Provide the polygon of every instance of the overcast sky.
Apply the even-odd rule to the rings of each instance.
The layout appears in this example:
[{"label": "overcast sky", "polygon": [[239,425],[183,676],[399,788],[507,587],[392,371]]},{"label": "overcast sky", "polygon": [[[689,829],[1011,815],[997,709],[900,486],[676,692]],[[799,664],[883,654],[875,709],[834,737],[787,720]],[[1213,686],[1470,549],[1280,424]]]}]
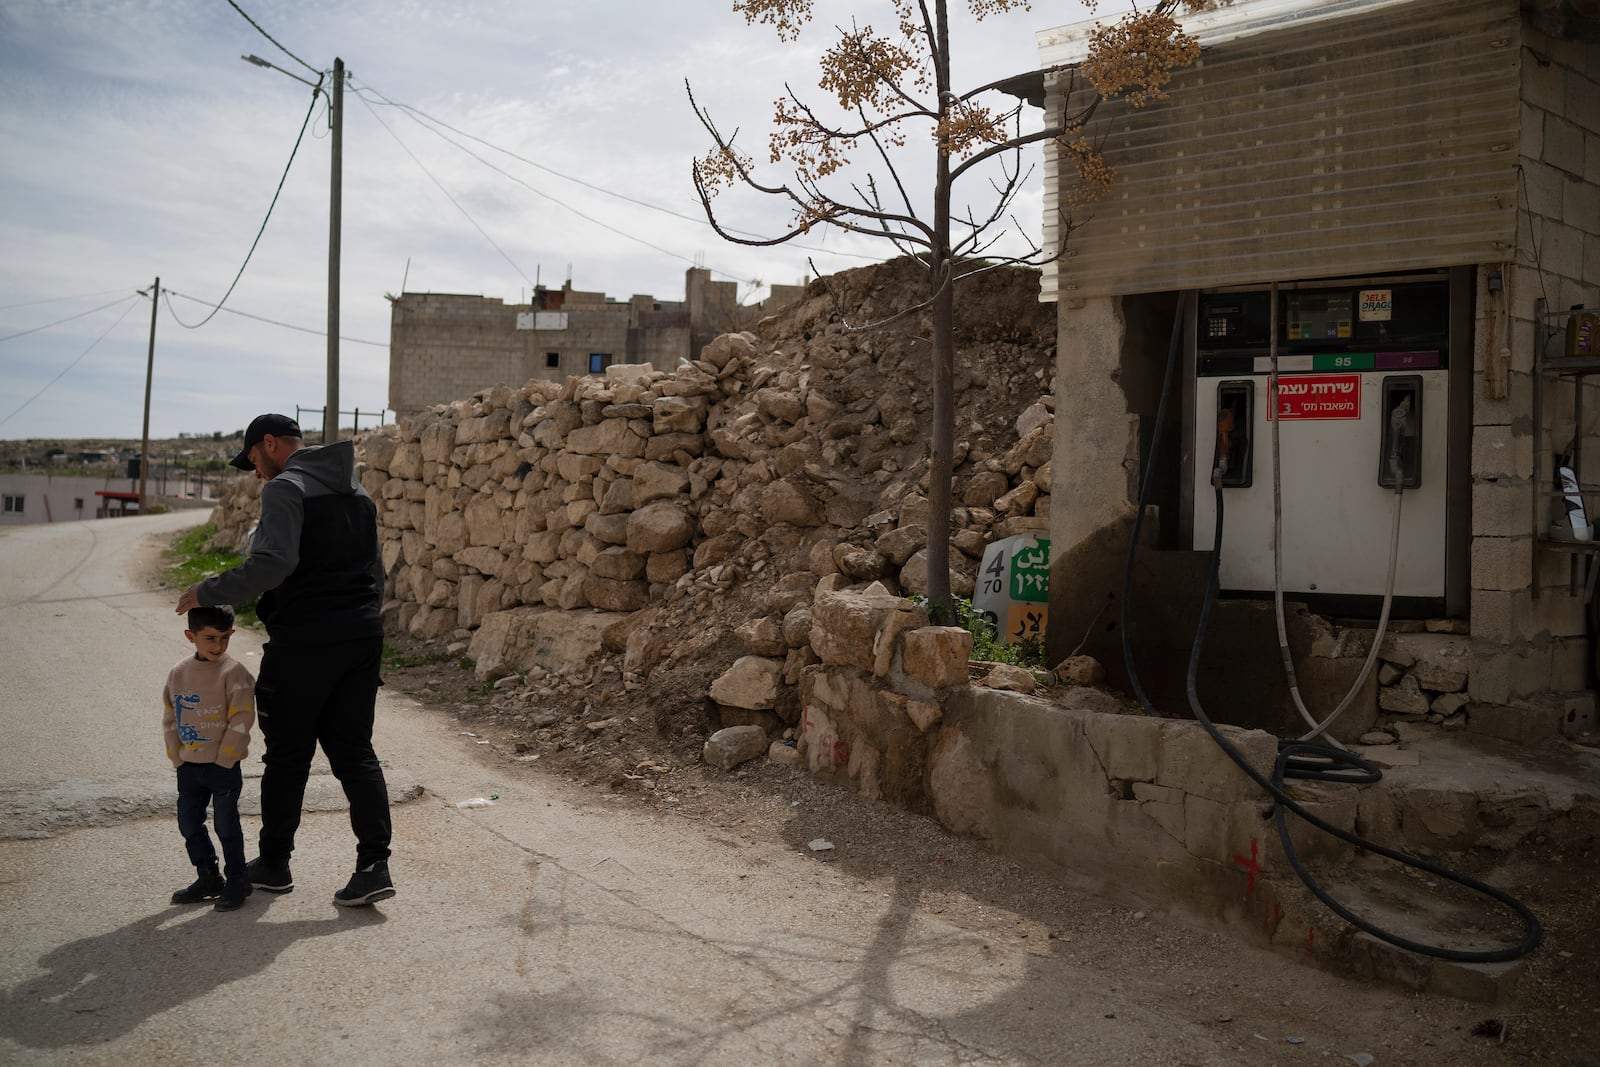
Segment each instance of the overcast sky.
[{"label": "overcast sky", "polygon": [[[817,0],[815,22],[798,43],[782,44],[767,27],[748,27],[727,1],[590,0],[586,3],[237,0],[266,33],[317,70],[342,57],[353,79],[344,104],[341,408],[375,412],[387,403],[389,306],[385,292],[457,292],[524,301],[533,284],[682,300],[684,269],[704,264],[750,299],[763,295],[753,283],[798,283],[814,262],[826,274],[884,256],[884,245],[815,230],[798,248],[750,249],[724,242],[702,222],[690,179],[691,160],[709,145],[684,96],[686,77],[725,130],[742,129],[740,144],[763,160],[773,101],[786,82],[817,101],[815,60],[832,26],[855,17],[888,26],[885,0]],[[151,306],[133,294],[157,277],[168,291],[157,316],[151,435],[237,431],[258,411],[319,407],[324,399],[330,145],[325,106],[320,100],[262,239],[224,310],[193,330],[227,290],[260,227],[312,98],[310,88],[238,58],[251,53],[314,81],[316,77],[269,41],[224,0],[0,0],[0,339],[90,311],[75,320],[0,342],[0,437],[139,437]],[[957,0],[956,86],[968,87],[1037,67],[1036,31],[1086,17],[1076,2],[972,23]],[[760,198],[724,197],[729,225],[774,236],[787,213]],[[450,133],[512,179],[461,151],[377,93],[549,169],[545,170]],[[1024,230],[1038,240],[1038,170],[1016,208]]]}]

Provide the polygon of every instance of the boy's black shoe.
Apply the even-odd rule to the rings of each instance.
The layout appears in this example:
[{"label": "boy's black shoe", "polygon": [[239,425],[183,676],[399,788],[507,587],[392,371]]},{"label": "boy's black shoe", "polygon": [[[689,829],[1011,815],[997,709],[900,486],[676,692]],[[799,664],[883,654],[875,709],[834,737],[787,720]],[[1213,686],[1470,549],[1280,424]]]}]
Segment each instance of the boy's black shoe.
[{"label": "boy's black shoe", "polygon": [[385,861],[378,861],[356,871],[345,887],[335,894],[334,903],[341,906],[363,906],[394,897],[396,893]]},{"label": "boy's black shoe", "polygon": [[246,877],[253,887],[273,894],[283,894],[292,891],[294,887],[294,881],[287,861],[275,865],[259,857],[248,862],[246,866]]},{"label": "boy's black shoe", "polygon": [[253,891],[253,887],[247,878],[227,883],[214,907],[215,911],[231,911],[240,908]]},{"label": "boy's black shoe", "polygon": [[174,892],[170,899],[172,904],[193,904],[217,897],[224,892],[225,883],[215,863],[209,869],[199,869],[199,877],[189,886]]}]

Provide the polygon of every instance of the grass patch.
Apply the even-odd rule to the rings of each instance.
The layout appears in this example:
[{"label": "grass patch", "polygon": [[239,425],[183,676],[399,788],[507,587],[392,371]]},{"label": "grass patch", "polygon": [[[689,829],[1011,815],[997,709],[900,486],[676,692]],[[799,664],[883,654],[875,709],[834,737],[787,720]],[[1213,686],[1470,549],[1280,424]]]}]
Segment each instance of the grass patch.
[{"label": "grass patch", "polygon": [[453,661],[466,668],[470,669],[473,665],[469,658],[455,656],[444,650],[431,650],[423,652],[409,653],[386,643],[382,648],[381,663],[384,668],[393,671],[399,671]]},{"label": "grass patch", "polygon": [[[216,524],[208,523],[189,530],[176,539],[165,555],[168,566],[164,576],[168,583],[183,591],[197,582],[228,570],[242,562],[241,555],[230,551],[206,551],[206,547],[217,531]],[[252,599],[243,604],[234,605],[238,625],[255,626],[259,621],[256,612],[256,600]]]}]

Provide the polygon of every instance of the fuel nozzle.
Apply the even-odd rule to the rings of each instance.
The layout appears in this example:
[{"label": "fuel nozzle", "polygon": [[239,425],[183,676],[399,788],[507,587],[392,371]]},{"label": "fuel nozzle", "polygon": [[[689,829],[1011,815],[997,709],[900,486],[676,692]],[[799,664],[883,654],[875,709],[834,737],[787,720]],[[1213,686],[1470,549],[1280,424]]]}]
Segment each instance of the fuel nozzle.
[{"label": "fuel nozzle", "polygon": [[1214,486],[1220,487],[1230,465],[1230,442],[1234,429],[1235,418],[1232,407],[1223,407],[1218,411],[1217,424],[1217,436],[1211,481]]},{"label": "fuel nozzle", "polygon": [[1421,481],[1421,420],[1422,382],[1419,375],[1389,376],[1382,383],[1382,410],[1385,414],[1379,460],[1379,485],[1398,491],[1420,487]]},{"label": "fuel nozzle", "polygon": [[1228,381],[1219,383],[1217,396],[1216,439],[1211,481],[1218,488],[1248,487],[1252,484],[1251,447],[1252,410],[1254,383],[1247,381]]},{"label": "fuel nozzle", "polygon": [[1402,397],[1399,403],[1392,408],[1389,414],[1389,437],[1388,462],[1390,477],[1398,483],[1403,481],[1402,452],[1412,408],[1412,398],[1409,394]]}]

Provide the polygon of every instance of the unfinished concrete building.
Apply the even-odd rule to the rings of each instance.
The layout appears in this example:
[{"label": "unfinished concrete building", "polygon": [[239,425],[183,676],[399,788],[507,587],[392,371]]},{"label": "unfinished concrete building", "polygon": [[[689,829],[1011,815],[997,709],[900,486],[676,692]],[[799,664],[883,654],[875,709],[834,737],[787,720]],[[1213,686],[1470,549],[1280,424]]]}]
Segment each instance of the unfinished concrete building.
[{"label": "unfinished concrete building", "polygon": [[405,293],[392,300],[388,406],[400,417],[434,404],[456,400],[497,384],[520,385],[531,379],[563,380],[574,375],[601,373],[611,364],[647,364],[667,371],[692,358],[717,334],[749,327],[762,315],[798,297],[803,286],[774,286],[763,304],[747,306],[738,303],[737,283],[713,281],[707,268],[686,270],[684,301],[663,301],[643,294],[625,300],[573,289],[569,281],[559,289],[536,288],[527,304],[508,305],[498,298],[460,294]]}]

